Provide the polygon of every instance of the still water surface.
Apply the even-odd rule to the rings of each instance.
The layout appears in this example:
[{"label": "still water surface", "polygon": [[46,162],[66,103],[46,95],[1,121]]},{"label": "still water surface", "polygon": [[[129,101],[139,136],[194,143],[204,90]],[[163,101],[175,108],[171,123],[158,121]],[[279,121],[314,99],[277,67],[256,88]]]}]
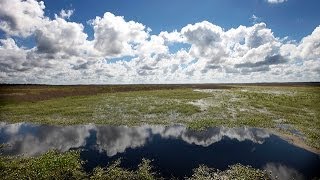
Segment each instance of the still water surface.
[{"label": "still water surface", "polygon": [[281,179],[288,179],[293,177],[297,179],[310,179],[314,177],[320,177],[320,156],[301,148],[297,147],[262,129],[250,128],[229,128],[221,127],[211,128],[201,131],[197,131],[191,130],[181,125],[168,126],[154,125],[147,125],[136,127],[97,125],[56,126],[46,125],[37,125],[25,123],[10,124],[0,123],[0,143],[6,143],[10,145],[1,150],[1,154],[6,155],[12,155],[35,156],[46,152],[52,149],[56,149],[63,152],[73,149],[81,149],[81,159],[85,161],[84,167],[86,171],[90,171],[97,166],[105,166],[112,161],[121,158],[123,167],[134,169],[140,163],[142,158],[153,159],[152,164],[160,174],[166,177],[183,177],[188,176],[192,173],[192,169],[197,167],[202,164],[224,170],[230,165],[238,163],[272,171],[274,177],[276,175]]}]

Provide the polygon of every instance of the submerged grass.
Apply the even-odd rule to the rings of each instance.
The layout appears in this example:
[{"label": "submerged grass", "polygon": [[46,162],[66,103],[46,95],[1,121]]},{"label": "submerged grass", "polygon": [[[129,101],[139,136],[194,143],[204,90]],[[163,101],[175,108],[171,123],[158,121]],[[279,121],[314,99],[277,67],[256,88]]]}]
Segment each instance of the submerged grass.
[{"label": "submerged grass", "polygon": [[[55,151],[50,151],[38,157],[16,157],[0,156],[0,173],[1,179],[7,180],[16,179],[80,179],[103,180],[149,180],[162,179],[161,174],[157,173],[151,164],[151,160],[143,159],[136,170],[131,170],[120,167],[120,160],[117,160],[111,163],[106,167],[97,167],[90,173],[85,172],[82,167],[82,162],[80,159],[80,153],[77,151],[71,151],[63,153],[59,153]],[[221,171],[202,165],[195,169],[192,176],[184,178],[189,180],[218,179],[270,179],[266,171],[255,169],[249,166],[243,166],[239,164],[230,166],[226,171]]]},{"label": "submerged grass", "polygon": [[[232,127],[247,126],[274,129],[288,134],[295,135],[292,130],[298,131],[304,137],[300,137],[309,145],[320,150],[320,86],[300,86],[296,87],[284,86],[234,86],[226,89],[196,89],[177,87],[170,89],[151,90],[145,91],[145,90],[125,92],[100,93],[92,95],[74,96],[63,97],[40,101],[23,101],[10,103],[10,99],[7,98],[5,103],[0,103],[0,121],[11,122],[28,122],[48,124],[83,124],[88,123],[122,125],[157,124],[171,124],[180,123],[185,124],[192,128],[199,129],[212,126],[227,126]],[[283,124],[290,128],[281,128]],[[45,91],[42,87],[41,91],[43,95]],[[8,89],[5,94],[11,94]],[[16,95],[19,92],[13,91]],[[51,87],[46,87],[49,91]],[[32,89],[27,91],[31,93]]]}]

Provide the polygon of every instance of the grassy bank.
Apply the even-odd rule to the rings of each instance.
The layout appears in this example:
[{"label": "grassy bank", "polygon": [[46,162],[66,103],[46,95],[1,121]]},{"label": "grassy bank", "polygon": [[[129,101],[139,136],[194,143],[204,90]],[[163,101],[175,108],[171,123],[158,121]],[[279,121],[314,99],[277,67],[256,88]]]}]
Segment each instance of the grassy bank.
[{"label": "grassy bank", "polygon": [[[98,87],[99,91],[90,92],[90,85],[86,95],[69,93],[66,97],[55,96],[57,90],[69,92],[84,91],[81,86],[79,91],[74,87],[52,87],[48,86],[37,88],[15,88],[2,90],[0,112],[0,121],[11,122],[28,122],[48,124],[84,124],[88,123],[126,125],[153,124],[171,124],[180,123],[185,124],[192,128],[199,129],[211,126],[228,126],[233,127],[246,126],[268,128],[300,138],[310,146],[320,149],[320,86],[211,86],[177,86],[153,86],[149,88],[143,86],[126,88],[119,86]],[[35,99],[37,92],[41,98]],[[122,90],[109,90],[113,88]]]},{"label": "grassy bank", "polygon": [[[54,151],[50,151],[38,157],[30,157],[26,158],[18,157],[6,157],[0,156],[0,175],[2,179],[76,179],[109,180],[117,179],[145,180],[162,179],[161,174],[156,172],[156,169],[153,168],[150,160],[143,159],[135,170],[131,170],[120,167],[120,160],[111,163],[106,167],[96,167],[92,173],[88,173],[83,170],[79,152],[75,151],[66,152],[61,154]],[[270,179],[266,171],[255,169],[248,166],[244,166],[237,164],[229,167],[227,170],[223,171],[207,167],[202,165],[195,169],[192,176],[184,178],[187,179],[193,180],[214,179],[232,179],[236,178],[243,179]]]}]

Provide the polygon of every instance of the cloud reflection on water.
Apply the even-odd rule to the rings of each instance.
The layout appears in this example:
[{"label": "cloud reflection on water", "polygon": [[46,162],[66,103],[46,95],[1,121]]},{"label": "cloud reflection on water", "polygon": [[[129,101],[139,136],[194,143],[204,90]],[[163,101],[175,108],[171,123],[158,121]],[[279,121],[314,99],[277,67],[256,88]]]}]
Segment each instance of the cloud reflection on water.
[{"label": "cloud reflection on water", "polygon": [[94,127],[90,125],[66,126],[62,127],[56,126],[44,126],[30,125],[22,123],[12,124],[4,124],[0,124],[1,143],[5,143],[9,145],[4,148],[4,154],[32,156],[41,154],[53,149],[58,150],[62,152],[68,151],[69,149],[79,147],[85,145],[86,139],[89,135],[89,130]]},{"label": "cloud reflection on water", "polygon": [[263,169],[271,173],[271,179],[275,180],[279,179],[280,180],[293,180],[291,179],[297,180],[301,180],[305,179],[303,175],[301,173],[294,169],[281,164],[275,163],[267,163]]},{"label": "cloud reflection on water", "polygon": [[117,126],[82,125],[70,126],[52,126],[42,125],[44,126],[20,123],[14,124],[9,124],[1,123],[0,125],[1,143],[6,143],[10,145],[2,150],[6,154],[31,156],[40,154],[52,149],[56,149],[63,152],[73,148],[79,148],[85,146],[91,134],[90,132],[95,132],[96,136],[95,142],[93,142],[95,148],[102,152],[106,152],[108,156],[113,156],[124,151],[129,148],[135,148],[144,146],[149,141],[151,141],[153,136],[158,135],[162,138],[167,139],[171,138],[183,140],[184,142],[201,146],[206,147],[220,141],[225,137],[226,137],[240,141],[248,140],[260,144],[264,142],[264,139],[270,137],[269,133],[261,129],[243,128],[227,128],[223,127],[217,128],[211,128],[201,131],[190,130],[184,126],[178,125],[171,126],[151,125],[145,125],[137,127]]}]

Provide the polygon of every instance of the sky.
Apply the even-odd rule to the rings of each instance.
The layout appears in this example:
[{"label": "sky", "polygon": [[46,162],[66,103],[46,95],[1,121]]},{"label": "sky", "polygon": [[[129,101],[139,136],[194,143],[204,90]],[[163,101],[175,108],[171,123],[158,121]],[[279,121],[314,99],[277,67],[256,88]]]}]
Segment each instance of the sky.
[{"label": "sky", "polygon": [[200,1],[188,0],[163,0],[159,1],[141,0],[111,0],[107,1],[95,0],[46,0],[42,1],[30,0],[0,0],[0,83],[64,84],[115,84],[200,83],[239,83],[262,82],[299,82],[320,81],[320,5],[320,0],[204,0]]}]

